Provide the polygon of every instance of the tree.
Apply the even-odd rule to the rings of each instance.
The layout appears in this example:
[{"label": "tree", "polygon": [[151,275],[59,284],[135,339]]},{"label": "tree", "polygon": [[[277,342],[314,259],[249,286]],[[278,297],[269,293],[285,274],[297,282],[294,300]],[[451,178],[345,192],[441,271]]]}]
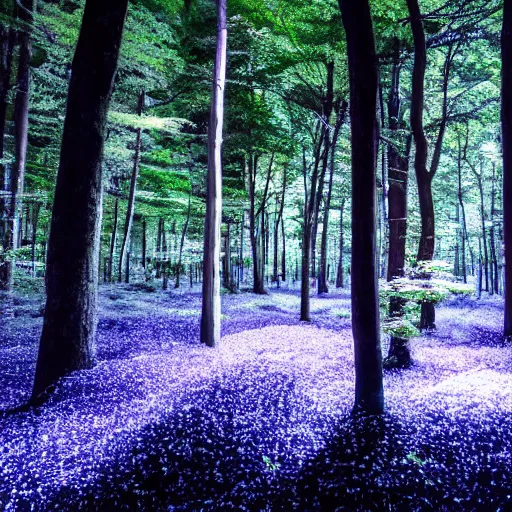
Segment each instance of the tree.
[{"label": "tree", "polygon": [[214,68],[210,119],[208,135],[208,165],[206,211],[204,234],[203,276],[201,330],[201,342],[213,347],[220,341],[220,261],[222,194],[222,138],[224,111],[224,98],[226,67],[227,39],[227,9],[226,0],[217,0],[217,41]]},{"label": "tree", "polygon": [[512,0],[505,0],[503,11],[503,22],[501,39],[502,63],[501,108],[503,163],[503,216],[504,226],[503,230],[504,238],[505,271],[504,288],[505,307],[504,312],[504,336],[512,336]]},{"label": "tree", "polygon": [[378,144],[378,133],[376,111],[378,77],[373,28],[368,0],[339,0],[346,35],[350,85],[350,114],[352,138],[352,266],[351,278],[352,326],[354,342],[356,382],[354,411],[366,414],[382,414],[384,406],[384,401],[380,339],[378,283],[376,267],[376,227],[375,223],[376,205],[376,179],[375,175]]},{"label": "tree", "polygon": [[[124,230],[124,234],[120,252],[118,278],[119,282],[122,282],[123,269],[125,268],[126,261],[129,256],[130,239],[133,221],[133,217],[135,204],[135,197],[141,156],[142,136],[142,127],[136,129],[136,137],[134,161],[130,183],[130,188]],[[145,92],[143,89],[139,96],[137,111],[138,117],[142,116],[145,99]],[[128,271],[126,274],[126,281],[130,280]]]},{"label": "tree", "polygon": [[[14,164],[11,171],[9,196],[6,227],[4,235],[4,251],[11,251],[18,248],[19,238],[19,226],[22,206],[21,201],[24,188],[28,135],[29,92],[30,86],[30,63],[32,55],[32,46],[31,39],[32,19],[35,6],[34,0],[22,0],[16,7],[16,17],[22,28],[16,33],[19,45],[19,53],[16,82],[16,91],[13,114],[15,147],[14,152]],[[0,289],[10,290],[12,282],[12,256],[7,256],[0,268]],[[12,50],[10,36],[7,36],[7,47],[6,51],[7,61],[5,66],[6,72],[10,72],[10,54]]]},{"label": "tree", "polygon": [[100,232],[102,205],[102,162],[108,110],[115,76],[128,4],[128,0],[87,0],[78,41],[72,65],[57,181],[53,206],[47,262],[47,299],[32,396],[34,400],[62,376],[72,371],[91,367],[93,363],[93,346],[97,322],[96,313]]}]

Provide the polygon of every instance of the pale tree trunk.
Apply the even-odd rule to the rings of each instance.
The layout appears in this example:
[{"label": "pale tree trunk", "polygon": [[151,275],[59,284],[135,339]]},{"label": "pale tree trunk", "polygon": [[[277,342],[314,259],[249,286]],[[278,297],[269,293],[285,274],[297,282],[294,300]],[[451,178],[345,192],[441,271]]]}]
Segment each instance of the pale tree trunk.
[{"label": "pale tree trunk", "polygon": [[491,198],[491,213],[490,242],[491,262],[492,278],[491,287],[494,293],[499,294],[499,277],[497,256],[495,234],[495,217],[496,213],[495,208],[495,199],[496,167],[494,161],[493,164],[493,168]]},{"label": "pale tree trunk", "polygon": [[223,128],[227,43],[227,13],[226,0],[217,0],[217,39],[213,78],[211,109],[208,137],[208,166],[206,212],[204,235],[203,277],[201,329],[201,341],[213,348],[220,340],[220,272],[219,268],[220,262],[222,195],[222,134]]},{"label": "pale tree trunk", "polygon": [[113,226],[109,250],[109,263],[108,274],[109,282],[112,282],[112,278],[113,260],[115,249],[117,235],[118,217],[119,202],[119,198],[116,196],[115,200],[113,216]]},{"label": "pale tree trunk", "polygon": [[378,279],[375,262],[376,254],[376,179],[375,175],[378,144],[378,135],[376,111],[378,73],[372,22],[368,0],[339,0],[346,35],[350,86],[350,112],[352,139],[352,255],[351,293],[356,382],[354,412],[365,414],[382,414],[384,407],[384,398],[380,341]]},{"label": "pale tree trunk", "polygon": [[73,61],[67,103],[67,108],[52,216],[47,261],[47,300],[32,397],[36,398],[61,377],[72,371],[91,367],[93,363],[93,344],[95,339],[97,319],[97,296],[102,204],[102,161],[108,111],[128,4],[128,0],[86,0],[81,29]]},{"label": "pale tree trunk", "polygon": [[[120,251],[119,262],[119,282],[122,281],[123,270],[127,264],[126,259],[129,252],[131,232],[132,228],[135,203],[136,188],[139,171],[141,152],[142,128],[137,128],[136,135],[136,140],[134,160],[132,171],[128,201],[124,229],[123,239]],[[137,111],[138,117],[142,116],[145,98],[145,93],[143,89],[139,96]],[[129,273],[127,272],[124,281],[129,282]]]}]

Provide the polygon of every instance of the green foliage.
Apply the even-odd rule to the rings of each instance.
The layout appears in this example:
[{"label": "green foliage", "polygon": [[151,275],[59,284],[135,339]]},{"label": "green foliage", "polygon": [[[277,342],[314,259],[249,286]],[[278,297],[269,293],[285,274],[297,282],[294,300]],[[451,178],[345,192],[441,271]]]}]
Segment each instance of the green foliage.
[{"label": "green foliage", "polygon": [[415,327],[413,323],[404,317],[399,318],[386,318],[382,325],[382,331],[391,336],[399,338],[407,339],[419,336],[420,334],[419,330]]}]

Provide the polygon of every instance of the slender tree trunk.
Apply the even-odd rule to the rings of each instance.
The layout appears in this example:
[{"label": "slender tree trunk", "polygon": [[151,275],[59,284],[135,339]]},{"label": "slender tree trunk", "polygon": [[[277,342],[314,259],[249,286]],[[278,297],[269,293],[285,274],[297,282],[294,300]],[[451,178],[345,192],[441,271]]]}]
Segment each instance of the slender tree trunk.
[{"label": "slender tree trunk", "polygon": [[281,263],[281,277],[283,282],[287,281],[286,260],[286,238],[285,233],[284,218],[282,218],[281,223],[281,238],[282,242]]},{"label": "slender tree trunk", "polygon": [[380,342],[378,280],[375,264],[376,252],[376,179],[375,174],[378,145],[378,128],[376,112],[378,78],[373,29],[368,0],[339,0],[346,35],[350,85],[350,112],[352,139],[352,289],[352,325],[354,344],[356,382],[354,411],[366,414],[382,414],[384,407],[384,399]]},{"label": "slender tree trunk", "polygon": [[109,276],[109,281],[112,282],[113,276],[112,277],[113,260],[115,249],[117,233],[118,219],[119,198],[116,197],[115,201],[113,217],[113,226],[110,245],[109,252],[109,268],[108,272]]},{"label": "slender tree trunk", "polygon": [[[5,251],[12,251],[19,247],[20,223],[22,204],[21,200],[24,189],[24,184],[27,148],[28,144],[28,121],[30,74],[30,62],[32,54],[31,36],[32,28],[32,13],[35,7],[34,0],[20,0],[21,7],[17,5],[16,12],[17,17],[23,25],[23,29],[18,32],[19,54],[16,83],[16,91],[13,116],[14,122],[14,164],[10,172],[10,187],[3,246]],[[14,255],[5,258],[0,267],[0,289],[10,290],[12,285],[12,274]],[[2,131],[5,130],[5,117]],[[12,49],[7,48],[8,52],[12,53]],[[8,35],[7,45],[10,44]],[[6,80],[1,76],[0,81]],[[2,132],[2,145],[4,138]],[[12,62],[8,62],[9,68]]]},{"label": "slender tree trunk", "polygon": [[[136,134],[136,140],[134,160],[130,184],[130,188],[125,222],[123,239],[120,251],[119,262],[119,283],[122,279],[122,271],[125,266],[126,260],[126,255],[130,247],[130,240],[133,221],[133,217],[135,205],[135,200],[136,188],[139,171],[141,152],[141,147],[142,129],[138,127]],[[137,115],[142,116],[145,97],[145,92],[141,91],[138,102]]]},{"label": "slender tree trunk", "polygon": [[492,286],[494,293],[499,294],[499,280],[498,263],[496,247],[495,232],[495,217],[496,213],[495,209],[496,181],[496,167],[494,162],[493,164],[492,188],[491,193],[491,212],[490,243],[491,258],[492,268]]},{"label": "slender tree trunk", "polygon": [[142,225],[142,266],[145,270],[146,268],[146,264],[147,244],[147,223],[145,218],[143,218]]},{"label": "slender tree trunk", "polygon": [[[6,209],[6,201],[1,195],[2,191],[7,192],[8,186],[6,164],[1,163],[4,157],[5,143],[6,118],[8,103],[8,95],[11,75],[13,51],[15,39],[15,32],[13,28],[0,23],[0,223],[0,235],[2,240],[2,244],[4,243],[5,229],[5,220],[8,215]],[[3,265],[0,261],[0,280],[3,281],[1,276]]]},{"label": "slender tree trunk", "polygon": [[32,227],[31,240],[31,244],[32,252],[31,250],[32,267],[32,271],[33,277],[36,277],[36,258],[37,236],[37,230],[39,219],[40,207],[41,207],[40,203],[35,202],[32,207]]},{"label": "slender tree trunk", "polygon": [[177,274],[176,279],[175,288],[179,288],[180,284],[180,277],[182,261],[182,256],[184,245],[185,240],[187,233],[190,220],[191,210],[191,202],[192,190],[190,192],[188,200],[187,215],[186,220],[183,226],[180,243],[177,269]]},{"label": "slender tree trunk", "polygon": [[96,314],[102,199],[102,160],[108,110],[117,64],[128,0],[86,0],[80,34],[73,61],[60,159],[52,216],[47,263],[47,299],[33,392],[34,400],[62,376],[72,371],[91,367],[93,363],[93,344],[96,332]]},{"label": "slender tree trunk", "polygon": [[326,201],[325,200],[323,225],[320,254],[320,263],[318,277],[318,294],[324,293],[328,293],[327,259],[328,243],[328,227],[330,208],[332,193],[335,164],[335,157],[337,141],[341,127],[343,124],[348,104],[344,101],[339,110],[330,147],[330,157],[329,182]]},{"label": "slender tree trunk", "polygon": [[334,62],[330,62],[326,64],[327,77],[326,86],[326,93],[322,100],[322,126],[321,131],[322,135],[319,142],[320,148],[323,143],[323,152],[319,152],[317,157],[322,159],[321,171],[316,192],[316,197],[314,201],[314,207],[311,238],[311,277],[317,277],[316,258],[316,250],[320,210],[323,199],[325,179],[329,163],[331,136],[328,128],[334,105]]},{"label": "slender tree trunk", "polygon": [[343,221],[344,215],[343,215],[345,203],[345,198],[341,202],[340,210],[339,239],[339,258],[337,271],[336,288],[344,288],[344,261],[343,263],[344,255],[343,253],[344,249],[344,242]]},{"label": "slender tree trunk", "polygon": [[[405,260],[407,225],[407,197],[409,156],[411,139],[409,135],[406,142],[405,154],[401,153],[398,147],[392,144],[388,145],[388,207],[389,245],[387,278],[388,282],[405,276]],[[391,76],[391,85],[388,100],[388,126],[393,139],[397,137],[400,126],[401,101],[400,96],[400,45],[397,38],[394,42],[393,62]],[[411,359],[408,340],[397,336],[391,336],[389,351],[385,363],[386,367],[402,368],[407,367],[411,364]],[[403,309],[405,302],[399,298],[391,297],[389,307],[390,316],[401,318],[404,313]]]},{"label": "slender tree trunk", "polygon": [[[417,0],[406,0],[410,16],[414,45],[414,60],[412,82],[412,90],[410,120],[412,132],[416,148],[414,165],[417,180],[421,221],[421,234],[417,257],[417,261],[427,261],[433,259],[435,244],[435,228],[434,207],[432,195],[432,184],[433,173],[429,173],[427,166],[428,147],[423,124],[424,96],[424,82],[427,59],[425,35],[423,27],[421,14]],[[420,329],[435,329],[435,305],[429,301],[421,304],[422,309]],[[432,164],[434,168],[439,157],[437,150],[440,145],[439,141],[443,138],[438,136]],[[444,133],[443,127],[438,134]]]},{"label": "slender tree trunk", "polygon": [[231,270],[231,223],[228,221],[225,239],[225,254],[223,264],[223,287],[231,291],[234,291],[233,283],[232,279]]},{"label": "slender tree trunk", "polygon": [[[462,177],[462,149],[461,144],[460,135],[458,135],[458,157],[457,161],[458,177],[458,199],[461,211],[462,227],[462,249],[461,247],[462,255],[462,272],[464,283],[467,283],[467,276],[466,253],[466,241],[468,240],[466,219],[464,202],[463,200]],[[471,266],[474,266],[473,261]]]},{"label": "slender tree trunk", "polygon": [[227,47],[227,11],[226,0],[216,0],[217,8],[217,39],[213,78],[211,109],[208,137],[208,168],[206,213],[204,235],[203,279],[201,329],[201,341],[213,348],[220,340],[220,274],[219,269],[220,259],[222,196],[222,140]]},{"label": "slender tree trunk", "polygon": [[484,200],[483,179],[483,170],[481,169],[480,173],[477,177],[477,180],[480,198],[480,208],[481,226],[482,234],[483,256],[483,267],[485,279],[485,291],[489,293],[489,262],[487,240],[485,221],[486,221]]}]

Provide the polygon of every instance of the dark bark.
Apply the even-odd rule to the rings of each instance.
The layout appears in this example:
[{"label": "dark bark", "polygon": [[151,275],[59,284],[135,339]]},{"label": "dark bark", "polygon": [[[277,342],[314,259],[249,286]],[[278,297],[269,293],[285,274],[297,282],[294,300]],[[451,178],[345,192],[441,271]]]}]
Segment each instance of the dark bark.
[{"label": "dark bark", "polygon": [[31,228],[32,232],[31,233],[31,245],[32,273],[35,278],[36,276],[36,258],[37,236],[37,229],[39,220],[39,216],[41,204],[39,203],[35,203],[32,205]]},{"label": "dark bark", "polygon": [[[125,266],[126,255],[130,247],[130,240],[134,213],[136,188],[139,171],[141,152],[141,147],[142,129],[137,127],[136,134],[135,154],[134,158],[130,183],[130,187],[124,228],[123,239],[120,251],[119,262],[119,280],[121,283],[122,270]],[[143,109],[145,98],[145,93],[144,90],[140,92],[137,109],[137,116],[142,116]],[[129,274],[127,274],[124,281],[129,282]]]},{"label": "dark bark", "polygon": [[217,38],[213,77],[212,95],[208,139],[208,167],[206,212],[204,236],[203,275],[201,329],[201,342],[213,348],[220,340],[220,249],[222,201],[222,140],[224,109],[224,98],[226,67],[227,37],[227,11],[226,0],[217,0]]},{"label": "dark bark", "polygon": [[119,198],[117,196],[115,200],[113,219],[113,226],[110,245],[109,252],[109,268],[108,273],[109,281],[112,282],[113,257],[114,255],[116,242],[118,221]]},{"label": "dark bark", "polygon": [[97,319],[96,315],[99,249],[102,203],[102,160],[108,111],[127,9],[128,0],[112,0],[107,3],[100,0],[87,0],[73,63],[67,102],[67,108],[52,216],[47,262],[47,300],[32,397],[36,398],[61,377],[71,371],[91,367],[93,363],[93,343],[95,338]]},{"label": "dark bark", "polygon": [[[8,103],[8,95],[11,75],[13,51],[15,39],[15,32],[13,28],[2,24],[0,26],[0,161],[4,158],[5,142],[6,118]],[[5,233],[5,219],[8,215],[6,209],[6,203],[3,197],[0,197],[0,221],[2,224],[0,227],[0,234],[3,245]],[[5,165],[0,162],[0,190],[8,191],[8,184]],[[4,266],[0,263],[0,274]],[[3,280],[0,275],[0,281],[5,281]]]},{"label": "dark bark", "polygon": [[461,242],[462,264],[462,271],[463,279],[464,283],[467,283],[467,276],[466,253],[466,242],[468,237],[467,233],[467,229],[465,209],[463,197],[462,180],[462,149],[461,144],[460,135],[458,135],[458,157],[457,161],[458,177],[458,199],[461,211],[462,225],[462,238]]},{"label": "dark bark", "polygon": [[191,203],[192,189],[189,194],[188,202],[187,213],[186,219],[182,230],[179,250],[177,270],[175,288],[179,288],[180,284],[180,278],[182,262],[182,256],[184,245],[185,240],[187,233],[190,220],[191,210]]},{"label": "dark bark", "polygon": [[146,220],[147,219],[143,218],[142,223],[142,265],[144,269],[146,269],[146,265],[147,245],[147,225]]},{"label": "dark bark", "polygon": [[[388,211],[389,233],[389,248],[387,280],[390,281],[394,278],[404,276],[406,242],[407,224],[407,197],[410,137],[407,137],[405,152],[401,152],[399,148],[393,144],[388,144]],[[400,89],[400,53],[398,40],[396,40],[393,58],[393,63],[391,79],[391,85],[388,100],[388,124],[392,137],[396,137],[400,129],[401,110]]]},{"label": "dark bark", "polygon": [[495,217],[496,213],[495,208],[495,197],[496,191],[495,187],[496,179],[496,167],[494,161],[493,164],[492,186],[491,193],[491,226],[489,231],[490,241],[490,245],[492,278],[491,287],[494,293],[499,294],[499,277],[495,235]]},{"label": "dark bark", "polygon": [[336,288],[344,288],[344,261],[343,263],[344,255],[343,253],[344,249],[344,243],[343,220],[343,215],[345,202],[345,198],[341,202],[340,210],[339,239],[339,258],[337,270]]},{"label": "dark bark", "polygon": [[384,407],[384,399],[380,342],[378,280],[375,262],[376,256],[376,228],[375,224],[376,204],[376,180],[375,176],[378,141],[376,109],[378,78],[373,29],[368,0],[339,0],[346,35],[350,85],[350,114],[352,138],[352,268],[351,275],[352,327],[354,343],[356,382],[354,411],[366,414],[382,414]]},{"label": "dark bark", "polygon": [[[388,208],[389,242],[387,281],[391,281],[396,278],[405,277],[405,260],[407,225],[407,197],[409,158],[411,139],[408,135],[404,154],[395,144],[388,144]],[[396,138],[400,128],[401,110],[400,87],[400,45],[398,39],[395,39],[391,77],[391,83],[388,101],[388,125],[392,138]],[[391,336],[388,355],[385,361],[385,367],[403,368],[409,366],[411,362],[408,339]],[[390,315],[396,317],[402,317],[404,302],[399,299],[392,297],[389,305]]]},{"label": "dark bark", "polygon": [[317,276],[316,259],[316,249],[320,209],[323,201],[325,178],[329,166],[330,146],[331,142],[330,131],[328,128],[330,119],[334,106],[334,62],[328,62],[326,66],[327,75],[325,96],[322,99],[322,135],[319,141],[321,147],[323,143],[323,151],[318,153],[318,158],[320,158],[322,165],[317,187],[314,208],[311,237],[311,277],[315,278]]},{"label": "dark bark", "polygon": [[340,130],[344,122],[348,104],[344,102],[340,106],[330,147],[330,158],[329,181],[327,195],[324,208],[323,228],[322,232],[320,254],[320,262],[318,276],[318,293],[328,293],[327,259],[328,243],[328,226],[334,176],[335,164],[335,157],[337,142]]},{"label": "dark bark", "polygon": [[[19,247],[20,239],[20,223],[22,204],[21,200],[24,190],[25,171],[28,142],[28,122],[30,75],[30,64],[32,53],[31,35],[32,29],[32,15],[35,5],[34,0],[21,0],[21,6],[16,9],[18,18],[24,27],[18,31],[17,38],[19,46],[19,54],[13,117],[14,123],[14,163],[11,171],[7,218],[4,235],[4,250],[11,251]],[[12,270],[14,255],[3,262],[3,271],[0,271],[0,289],[9,290],[12,285]]]},{"label": "dark bark", "polygon": [[265,255],[264,242],[264,219],[260,216],[260,232],[258,237],[256,220],[260,215],[264,216],[264,210],[266,205],[270,181],[275,155],[272,153],[269,163],[262,200],[258,209],[256,211],[256,182],[259,158],[258,155],[249,155],[248,166],[249,193],[250,203],[249,215],[250,229],[250,236],[253,264],[253,293],[258,294],[267,294],[264,285],[264,259]]}]

